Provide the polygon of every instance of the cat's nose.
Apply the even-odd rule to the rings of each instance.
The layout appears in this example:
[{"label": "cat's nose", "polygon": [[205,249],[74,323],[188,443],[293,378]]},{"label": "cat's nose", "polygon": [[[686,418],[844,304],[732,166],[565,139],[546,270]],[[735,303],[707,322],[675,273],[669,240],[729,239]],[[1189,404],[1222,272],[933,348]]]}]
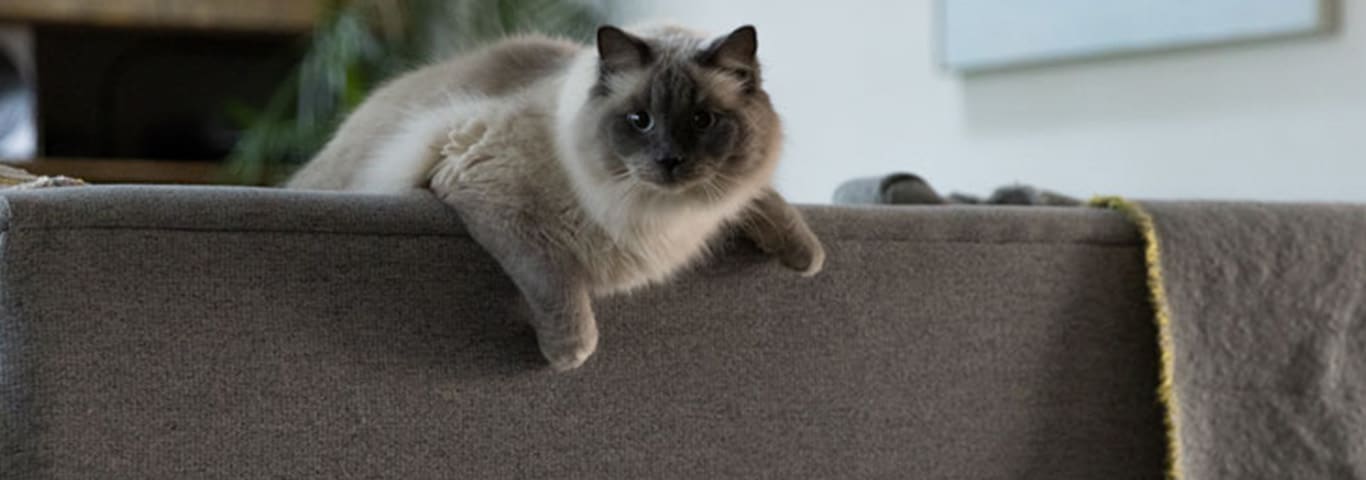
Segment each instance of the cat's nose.
[{"label": "cat's nose", "polygon": [[679,156],[665,156],[656,158],[656,162],[659,166],[667,171],[671,171],[676,167],[684,163],[684,159]]}]

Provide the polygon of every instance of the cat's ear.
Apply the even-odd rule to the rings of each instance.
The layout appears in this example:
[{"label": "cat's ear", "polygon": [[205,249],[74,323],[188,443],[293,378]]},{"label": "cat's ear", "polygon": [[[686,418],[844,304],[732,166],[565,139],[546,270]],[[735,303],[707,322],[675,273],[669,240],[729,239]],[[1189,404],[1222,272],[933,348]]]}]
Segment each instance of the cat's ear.
[{"label": "cat's ear", "polygon": [[597,46],[602,66],[609,70],[622,70],[642,67],[650,62],[652,53],[648,44],[642,40],[616,27],[610,26],[601,26],[597,32]]},{"label": "cat's ear", "polygon": [[706,50],[703,56],[704,63],[715,66],[726,68],[742,68],[754,70],[758,68],[757,51],[757,30],[751,25],[745,25],[735,30],[726,36],[715,40]]}]

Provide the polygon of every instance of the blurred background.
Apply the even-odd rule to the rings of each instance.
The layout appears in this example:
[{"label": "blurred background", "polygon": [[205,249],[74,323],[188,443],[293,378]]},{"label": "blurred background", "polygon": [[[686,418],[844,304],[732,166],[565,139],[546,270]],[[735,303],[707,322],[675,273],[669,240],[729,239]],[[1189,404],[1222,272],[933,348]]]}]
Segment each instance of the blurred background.
[{"label": "blurred background", "polygon": [[1004,184],[1025,183],[1080,197],[1103,193],[1152,198],[1366,201],[1366,6],[1352,0],[874,0],[768,2],[757,0],[0,0],[0,159],[37,173],[64,174],[99,182],[274,184],[314,153],[341,118],[378,83],[397,72],[519,31],[540,31],[587,40],[597,24],[667,19],[720,34],[746,23],[758,26],[767,84],[789,133],[778,187],[796,202],[825,203],[844,180],[901,171],[919,174],[941,190],[984,193]]}]

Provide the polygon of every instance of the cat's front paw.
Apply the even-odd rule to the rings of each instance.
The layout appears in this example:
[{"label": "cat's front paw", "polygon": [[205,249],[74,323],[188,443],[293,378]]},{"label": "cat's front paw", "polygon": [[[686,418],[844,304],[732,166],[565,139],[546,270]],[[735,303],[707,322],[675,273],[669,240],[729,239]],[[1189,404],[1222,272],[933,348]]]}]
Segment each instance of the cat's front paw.
[{"label": "cat's front paw", "polygon": [[811,277],[823,270],[826,254],[822,245],[818,240],[812,239],[808,241],[794,245],[779,255],[780,262],[786,267],[798,272],[804,277]]},{"label": "cat's front paw", "polygon": [[543,355],[554,370],[562,372],[574,369],[582,365],[596,350],[598,339],[597,332],[593,330],[576,335],[553,338],[538,337],[539,346]]}]

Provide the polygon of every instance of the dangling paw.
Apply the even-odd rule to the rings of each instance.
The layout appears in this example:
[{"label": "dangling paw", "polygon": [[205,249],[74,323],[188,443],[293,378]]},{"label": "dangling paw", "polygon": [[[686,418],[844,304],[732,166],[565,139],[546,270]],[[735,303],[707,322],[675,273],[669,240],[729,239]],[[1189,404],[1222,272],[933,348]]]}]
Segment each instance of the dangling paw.
[{"label": "dangling paw", "polygon": [[781,252],[777,253],[780,263],[786,267],[795,271],[806,277],[814,276],[823,269],[826,254],[820,242],[814,238],[808,238],[798,242],[794,242]]},{"label": "dangling paw", "polygon": [[570,335],[559,336],[538,334],[538,342],[542,353],[552,368],[559,372],[563,372],[574,369],[582,365],[595,352],[598,341],[598,331],[594,328],[580,331]]}]

